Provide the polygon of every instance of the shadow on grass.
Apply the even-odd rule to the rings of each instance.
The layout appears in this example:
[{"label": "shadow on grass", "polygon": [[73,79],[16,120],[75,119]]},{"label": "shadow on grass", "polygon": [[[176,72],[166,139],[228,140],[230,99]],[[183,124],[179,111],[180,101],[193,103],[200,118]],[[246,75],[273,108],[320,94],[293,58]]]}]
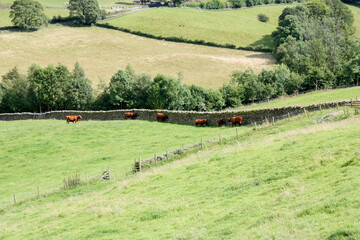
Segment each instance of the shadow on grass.
[{"label": "shadow on grass", "polygon": [[119,2],[115,2],[115,4],[128,5],[132,6],[135,5],[135,4],[127,2],[125,2],[117,1]]},{"label": "shadow on grass", "polygon": [[0,32],[4,31],[13,32],[34,32],[38,30],[39,29],[29,29],[27,30],[19,28],[15,26],[8,26],[4,27],[0,27]]},{"label": "shadow on grass", "polygon": [[254,42],[249,45],[248,46],[248,47],[257,48],[274,49],[275,49],[275,43],[273,38],[270,33],[269,35],[265,35],[259,40]]}]

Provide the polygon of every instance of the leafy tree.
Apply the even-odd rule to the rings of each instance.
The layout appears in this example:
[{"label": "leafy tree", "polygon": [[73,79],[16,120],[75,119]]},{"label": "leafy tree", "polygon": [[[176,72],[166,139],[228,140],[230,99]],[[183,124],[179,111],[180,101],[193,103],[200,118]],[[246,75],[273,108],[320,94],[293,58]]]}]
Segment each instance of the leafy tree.
[{"label": "leafy tree", "polygon": [[32,29],[39,28],[44,25],[48,25],[48,20],[44,13],[43,12],[43,8],[41,4],[39,2],[31,0],[15,0],[11,6],[10,15],[11,20],[14,25],[26,30]]},{"label": "leafy tree", "polygon": [[104,13],[100,8],[97,1],[95,0],[70,0],[69,3],[68,9],[70,10],[70,16],[76,18],[78,23],[86,25],[90,25],[95,23],[104,16]]},{"label": "leafy tree", "polygon": [[89,79],[85,77],[85,73],[83,69],[81,67],[79,63],[75,63],[74,70],[72,75],[73,79],[70,88],[70,94],[71,98],[68,99],[68,101],[67,105],[69,109],[85,109],[91,104],[92,100],[93,89],[92,89],[90,80]]},{"label": "leafy tree", "polygon": [[72,75],[67,68],[63,65],[60,64],[56,67],[50,65],[45,68],[40,67],[35,65],[31,66],[29,70],[28,78],[30,82],[30,93],[32,97],[33,101],[34,111],[46,111],[71,108],[67,105],[68,99],[72,99],[71,93]]},{"label": "leafy tree", "polygon": [[2,77],[1,89],[2,94],[2,98],[0,106],[0,110],[3,112],[20,112],[29,110],[29,97],[28,99],[29,84],[26,78],[26,76],[22,75],[18,72],[17,68],[15,67]]},{"label": "leafy tree", "polygon": [[322,19],[327,16],[328,16],[330,10],[328,6],[324,3],[326,2],[322,0],[312,0],[305,3],[305,5],[309,10],[311,18],[312,17]]},{"label": "leafy tree", "polygon": [[113,106],[118,107],[122,108],[120,109],[129,108],[132,104],[132,96],[131,94],[133,85],[132,78],[131,74],[122,70],[120,70],[111,78],[110,82],[109,87],[110,102]]}]

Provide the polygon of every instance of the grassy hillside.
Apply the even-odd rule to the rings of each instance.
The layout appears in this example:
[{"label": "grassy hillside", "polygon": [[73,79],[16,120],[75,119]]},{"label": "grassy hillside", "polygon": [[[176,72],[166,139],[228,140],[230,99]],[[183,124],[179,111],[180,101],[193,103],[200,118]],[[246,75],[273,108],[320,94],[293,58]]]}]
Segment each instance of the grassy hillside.
[{"label": "grassy hillside", "polygon": [[197,128],[193,126],[140,121],[83,121],[78,124],[66,124],[65,121],[50,120],[46,121],[26,121],[0,122],[0,166],[7,171],[0,171],[0,206],[10,200],[14,190],[18,195],[18,199],[33,195],[37,185],[44,191],[50,188],[60,187],[64,177],[78,172],[84,177],[86,172],[90,176],[101,173],[102,166],[111,166],[115,173],[122,174],[131,168],[135,157],[150,158],[157,154],[164,154],[168,150],[180,149],[183,144],[187,145],[199,143],[201,139],[207,140],[217,137],[219,133],[227,135],[235,129],[211,127],[205,128]]},{"label": "grassy hillside", "polygon": [[[227,43],[242,47],[253,46],[262,46],[268,48],[273,48],[273,43],[270,35],[277,27],[278,17],[286,6],[273,5],[228,11],[209,11],[194,9],[169,8],[161,9],[153,9],[127,15],[107,22],[111,25],[161,36],[171,37],[172,36],[181,37],[193,40],[203,40],[223,44]],[[267,23],[262,23],[257,18],[258,13],[265,13],[271,20]]]},{"label": "grassy hillside", "polygon": [[354,100],[357,96],[360,100],[360,87],[353,87],[349,88],[330,90],[325,90],[315,91],[308,93],[292,97],[278,99],[263,103],[244,106],[235,109],[255,109],[264,108],[279,107],[297,105],[309,105],[313,104],[329,102],[347,100],[353,99]]},{"label": "grassy hillside", "polygon": [[[52,19],[54,15],[55,16],[59,16],[59,15],[64,17],[69,15],[69,11],[66,9],[51,9],[47,8],[43,10],[45,14],[49,19]],[[0,28],[2,27],[6,27],[13,26],[13,25],[10,18],[9,17],[10,10],[0,10]]]},{"label": "grassy hillside", "polygon": [[159,73],[170,75],[176,77],[178,72],[182,71],[184,75],[183,83],[197,85],[209,88],[216,88],[222,86],[223,82],[228,80],[233,70],[251,67],[258,71],[264,68],[272,68],[274,61],[270,55],[253,52],[208,47],[161,41],[140,37],[118,31],[92,27],[75,28],[67,27],[51,27],[34,32],[0,33],[0,63],[0,75],[3,75],[15,66],[19,68],[21,72],[25,73],[28,67],[34,63],[43,66],[50,64],[62,63],[72,69],[77,60],[84,69],[86,74],[92,80],[94,87],[98,84],[100,78],[107,82],[119,69],[123,69],[130,63],[137,73],[146,73],[154,76]]},{"label": "grassy hillside", "polygon": [[358,152],[360,128],[360,117],[351,117],[344,120],[326,123],[318,123],[314,120],[328,112],[318,112],[311,114],[277,122],[275,127],[267,126],[250,135],[243,135],[240,141],[229,141],[220,145],[215,145],[196,154],[189,154],[183,159],[122,180],[87,185],[1,210],[0,218],[0,238],[5,239],[163,239],[358,239],[360,235],[357,221],[360,217],[360,185],[359,176],[360,156]]},{"label": "grassy hillside", "polygon": [[354,26],[356,27],[356,31],[355,33],[357,37],[360,37],[360,4],[354,4],[350,5],[348,3],[347,5],[352,12],[354,17]]}]

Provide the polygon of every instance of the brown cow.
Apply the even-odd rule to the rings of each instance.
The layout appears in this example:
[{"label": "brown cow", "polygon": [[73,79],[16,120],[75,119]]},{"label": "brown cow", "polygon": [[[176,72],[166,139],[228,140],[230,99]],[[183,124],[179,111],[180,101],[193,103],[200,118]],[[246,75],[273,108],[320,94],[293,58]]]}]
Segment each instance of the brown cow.
[{"label": "brown cow", "polygon": [[236,124],[239,124],[239,127],[242,123],[243,118],[240,116],[235,116],[237,117],[232,117],[228,119],[228,122],[231,122],[233,127],[235,125],[236,127]]},{"label": "brown cow", "polygon": [[206,125],[204,126],[210,125],[208,123],[208,119],[196,119],[195,122],[195,126],[201,126]]},{"label": "brown cow", "polygon": [[163,122],[167,120],[168,118],[168,116],[162,113],[157,113],[156,115],[157,121],[163,121]]},{"label": "brown cow", "polygon": [[218,126],[220,127],[224,125],[226,125],[226,123],[223,118],[220,118],[218,121]]},{"label": "brown cow", "polygon": [[128,113],[125,113],[125,119],[132,118],[130,119],[135,119],[137,117],[137,113],[130,112],[126,112]]},{"label": "brown cow", "polygon": [[76,115],[78,116],[66,116],[66,119],[67,123],[71,122],[75,123],[79,121],[79,119],[82,119],[82,116],[80,115]]}]

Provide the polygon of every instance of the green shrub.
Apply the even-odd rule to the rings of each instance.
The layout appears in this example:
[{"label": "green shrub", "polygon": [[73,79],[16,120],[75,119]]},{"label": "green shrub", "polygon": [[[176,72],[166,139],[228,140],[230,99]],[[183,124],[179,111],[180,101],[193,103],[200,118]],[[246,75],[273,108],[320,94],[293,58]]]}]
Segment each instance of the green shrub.
[{"label": "green shrub", "polygon": [[223,9],[227,7],[227,4],[219,0],[210,0],[204,3],[202,2],[201,1],[200,6],[201,8],[210,9]]},{"label": "green shrub", "polygon": [[269,21],[269,17],[264,14],[258,14],[258,20],[262,22],[266,22],[265,23]]},{"label": "green shrub", "polygon": [[231,8],[241,8],[242,6],[242,1],[240,0],[228,0],[229,4]]}]

